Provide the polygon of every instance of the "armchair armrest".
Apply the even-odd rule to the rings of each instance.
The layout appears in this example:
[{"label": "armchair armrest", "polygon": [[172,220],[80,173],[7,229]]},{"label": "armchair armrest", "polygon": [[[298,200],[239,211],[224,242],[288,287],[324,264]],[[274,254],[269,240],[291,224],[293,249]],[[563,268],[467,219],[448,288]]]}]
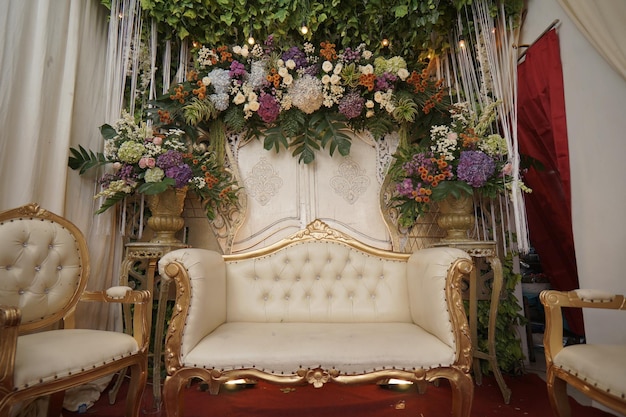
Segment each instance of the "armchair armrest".
[{"label": "armchair armrest", "polygon": [[13,375],[13,369],[15,361],[16,347],[16,342],[19,332],[19,327],[21,320],[21,313],[18,307],[0,305],[0,381],[5,381],[8,375]]},{"label": "armchair armrest", "polygon": [[174,366],[178,366],[181,354],[185,354],[191,349],[205,336],[226,321],[226,267],[222,254],[210,250],[195,248],[185,248],[176,250],[168,253],[159,260],[159,274],[166,279],[173,279],[176,287],[176,303],[166,336],[166,369],[170,370]]},{"label": "armchair armrest", "polygon": [[547,361],[551,361],[563,348],[563,322],[562,307],[583,308],[593,308],[619,310],[626,310],[626,302],[623,295],[617,295],[598,290],[590,289],[579,289],[567,292],[552,290],[545,290],[540,293],[540,300],[544,307],[546,324],[544,336],[544,343]]},{"label": "armchair armrest", "polygon": [[[111,289],[103,291],[84,291],[79,301],[130,304],[136,305],[133,312],[133,335],[141,351],[147,351],[149,343],[150,329],[148,326],[149,316],[152,312],[152,296],[149,290],[131,290],[128,286],[127,289],[121,290],[124,287],[113,287],[113,292]],[[73,327],[74,315],[66,316],[65,323]]]}]

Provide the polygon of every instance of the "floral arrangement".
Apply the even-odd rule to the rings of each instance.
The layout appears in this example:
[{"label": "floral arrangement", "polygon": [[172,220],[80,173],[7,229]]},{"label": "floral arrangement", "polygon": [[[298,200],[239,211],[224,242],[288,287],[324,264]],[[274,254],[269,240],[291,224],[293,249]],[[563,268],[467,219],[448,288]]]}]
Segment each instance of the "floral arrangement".
[{"label": "floral arrangement", "polygon": [[122,117],[111,126],[107,124],[101,126],[100,130],[104,138],[104,152],[96,153],[86,150],[80,145],[78,149],[70,148],[69,167],[79,171],[81,175],[92,168],[108,164],[112,164],[112,171],[104,174],[99,180],[101,190],[94,198],[105,198],[96,214],[102,213],[128,196],[136,193],[148,195],[160,194],[169,188],[185,188],[195,193],[206,206],[207,216],[211,220],[215,215],[214,208],[217,203],[233,201],[236,197],[231,178],[217,162],[214,153],[208,152],[205,144],[190,145],[183,131],[174,129],[161,133],[155,132],[145,123],[137,124],[131,114],[123,112]]},{"label": "floral arrangement", "polygon": [[[475,191],[482,196],[493,198],[511,188],[513,177],[513,166],[508,157],[507,141],[499,134],[492,132],[496,116],[497,102],[491,102],[478,115],[467,102],[452,105],[450,111],[451,120],[449,124],[432,126],[428,140],[423,143],[399,150],[390,172],[395,184],[395,195],[394,200],[399,211],[399,224],[404,227],[411,227],[419,215],[429,210],[432,202],[441,200],[452,194],[456,199],[463,194],[472,195]],[[527,187],[520,183],[522,191],[531,192]]]},{"label": "floral arrangement", "polygon": [[401,56],[376,56],[363,45],[338,51],[333,43],[323,42],[317,47],[310,43],[279,50],[271,37],[262,45],[208,48],[203,46],[196,51],[195,69],[188,73],[187,81],[172,86],[168,93],[156,100],[152,116],[155,124],[165,128],[182,128],[192,137],[200,133],[208,137],[210,143],[222,143],[225,131],[246,132],[250,136],[263,137],[266,150],[289,148],[301,162],[311,163],[317,150],[328,147],[331,155],[337,150],[344,156],[350,152],[350,138],[344,130],[368,130],[378,138],[392,131],[399,131],[406,136],[413,131],[409,126],[441,105],[445,98],[440,81],[433,80],[426,68],[411,70]]}]

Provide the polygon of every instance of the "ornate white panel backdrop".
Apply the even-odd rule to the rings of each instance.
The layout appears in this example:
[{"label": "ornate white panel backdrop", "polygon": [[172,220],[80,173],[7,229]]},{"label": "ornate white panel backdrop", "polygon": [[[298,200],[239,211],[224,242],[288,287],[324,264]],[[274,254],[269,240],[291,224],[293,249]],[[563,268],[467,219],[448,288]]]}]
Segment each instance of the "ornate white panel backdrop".
[{"label": "ornate white panel backdrop", "polygon": [[380,140],[374,140],[368,133],[352,133],[352,145],[350,155],[344,158],[337,151],[332,157],[324,150],[317,153],[315,161],[307,165],[299,163],[288,151],[274,152],[263,149],[262,140],[252,140],[245,142],[236,136],[230,138],[234,166],[237,171],[247,197],[239,226],[233,231],[232,246],[225,251],[236,253],[258,248],[275,242],[303,228],[311,221],[319,217],[333,227],[346,232],[364,242],[376,247],[391,249],[390,232],[381,212],[380,195],[386,169],[397,144],[397,136],[392,135]]}]

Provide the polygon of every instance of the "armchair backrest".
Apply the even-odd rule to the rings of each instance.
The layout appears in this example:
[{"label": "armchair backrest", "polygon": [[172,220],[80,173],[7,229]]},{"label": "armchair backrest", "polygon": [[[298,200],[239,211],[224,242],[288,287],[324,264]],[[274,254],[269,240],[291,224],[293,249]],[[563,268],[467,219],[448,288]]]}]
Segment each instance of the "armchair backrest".
[{"label": "armchair backrest", "polygon": [[[36,203],[0,213],[0,305],[19,307],[21,314],[20,334],[42,329],[71,316],[84,289],[89,275],[89,266],[88,251],[81,232],[77,227],[65,219],[39,207]],[[71,327],[73,320],[69,320],[65,327]]]}]

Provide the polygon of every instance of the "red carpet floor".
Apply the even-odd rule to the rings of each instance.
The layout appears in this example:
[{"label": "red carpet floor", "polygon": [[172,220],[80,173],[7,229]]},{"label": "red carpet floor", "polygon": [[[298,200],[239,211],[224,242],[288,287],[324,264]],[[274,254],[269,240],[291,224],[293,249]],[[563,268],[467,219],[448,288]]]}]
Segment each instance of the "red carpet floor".
[{"label": "red carpet floor", "polygon": [[[342,386],[330,383],[319,389],[308,386],[288,388],[260,382],[255,387],[236,391],[223,391],[216,397],[200,390],[198,384],[192,384],[185,395],[185,417],[257,417],[347,417],[351,416],[366,417],[399,417],[403,416],[424,417],[450,416],[451,396],[449,384],[443,382],[438,386],[430,386],[424,395],[418,394],[414,388],[404,392],[390,391],[374,385],[358,386]],[[512,390],[512,397],[509,405],[504,403],[495,379],[484,377],[482,386],[476,387],[471,417],[501,416],[506,417],[526,416],[535,417],[552,417],[544,381],[535,374],[530,373],[520,377],[505,377],[507,384]],[[77,416],[111,417],[124,415],[125,383],[115,405],[109,405],[106,391],[96,403],[83,414],[64,411],[63,417]],[[572,408],[572,417],[612,417],[611,415],[595,408],[583,406],[570,397]],[[143,411],[144,415],[165,417],[165,413]]]}]

